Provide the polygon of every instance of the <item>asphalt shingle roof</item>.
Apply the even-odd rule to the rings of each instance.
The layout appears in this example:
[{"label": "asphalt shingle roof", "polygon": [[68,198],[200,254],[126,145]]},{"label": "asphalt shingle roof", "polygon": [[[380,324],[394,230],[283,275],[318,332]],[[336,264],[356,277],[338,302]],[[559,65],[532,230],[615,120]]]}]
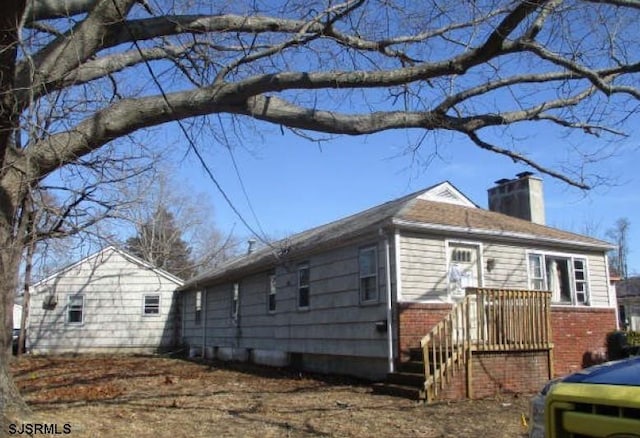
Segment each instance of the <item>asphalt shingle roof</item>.
[{"label": "asphalt shingle roof", "polygon": [[189,280],[180,290],[189,290],[207,286],[228,279],[262,271],[273,267],[284,257],[301,257],[308,253],[320,251],[343,244],[350,239],[383,227],[394,227],[425,226],[441,232],[490,235],[495,239],[505,238],[520,240],[531,239],[544,241],[551,244],[570,245],[601,250],[609,249],[610,245],[604,241],[538,224],[472,206],[470,201],[465,205],[421,199],[422,195],[447,182],[385,203],[333,222],[301,232],[233,260]]}]

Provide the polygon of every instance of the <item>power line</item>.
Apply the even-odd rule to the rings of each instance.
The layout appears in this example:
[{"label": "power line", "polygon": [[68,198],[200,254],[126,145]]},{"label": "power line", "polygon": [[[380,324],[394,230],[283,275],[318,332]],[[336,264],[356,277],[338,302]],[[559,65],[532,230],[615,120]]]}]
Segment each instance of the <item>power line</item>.
[{"label": "power line", "polygon": [[[222,196],[225,201],[247,229],[257,238],[263,243],[269,246],[271,244],[259,234],[256,231],[243,216],[234,204],[219,182],[210,168],[205,161],[202,155],[180,119],[174,120],[178,125],[182,133],[186,139],[190,147],[194,152],[198,160],[208,176]],[[131,36],[134,45],[141,57],[145,66],[149,73],[155,85],[158,89],[164,101],[171,111],[176,113],[168,98],[153,69],[143,52],[135,36],[128,25],[126,18],[119,7],[115,0],[111,0],[123,21],[124,25]],[[244,192],[244,185],[241,183]]]}]

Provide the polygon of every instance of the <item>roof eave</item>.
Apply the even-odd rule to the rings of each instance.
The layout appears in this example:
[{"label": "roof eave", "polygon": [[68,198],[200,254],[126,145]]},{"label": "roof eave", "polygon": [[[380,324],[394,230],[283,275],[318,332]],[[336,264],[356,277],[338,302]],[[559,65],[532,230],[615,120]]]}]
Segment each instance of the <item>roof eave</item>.
[{"label": "roof eave", "polygon": [[603,251],[608,251],[616,247],[605,242],[599,243],[593,243],[539,236],[534,234],[491,230],[462,227],[447,225],[409,221],[401,219],[393,219],[392,224],[401,229],[425,231],[432,231],[442,233],[450,233],[498,238],[503,241],[507,241],[529,243],[546,243],[552,245],[558,245],[576,247],[584,249]]}]

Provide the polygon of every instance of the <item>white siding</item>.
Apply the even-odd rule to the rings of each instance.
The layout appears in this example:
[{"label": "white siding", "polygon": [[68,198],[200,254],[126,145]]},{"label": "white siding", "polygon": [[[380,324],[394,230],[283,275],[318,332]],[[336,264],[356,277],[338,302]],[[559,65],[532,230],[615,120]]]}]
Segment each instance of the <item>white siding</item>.
[{"label": "white siding", "polygon": [[[176,307],[173,298],[173,292],[179,284],[167,277],[131,261],[112,248],[87,259],[68,270],[37,284],[32,292],[30,311],[27,348],[34,352],[80,352],[114,350],[152,350],[170,346],[175,342],[179,323],[175,316]],[[67,307],[68,295],[84,295],[83,324],[67,324]],[[160,295],[160,313],[156,315],[143,315],[144,295]],[[43,309],[43,302],[46,296],[52,294],[57,298],[57,304],[53,310]]]},{"label": "white siding", "polygon": [[[590,305],[596,307],[613,307],[609,300],[605,253],[579,251],[572,248],[563,248],[514,243],[504,243],[480,239],[475,240],[471,237],[464,237],[463,242],[477,244],[482,251],[480,267],[481,285],[485,287],[523,289],[529,289],[527,265],[527,256],[529,252],[538,252],[546,254],[559,254],[576,257],[581,257],[587,259],[590,300]],[[402,290],[401,295],[403,301],[439,301],[447,299],[448,285],[446,244],[448,239],[444,236],[403,232],[400,237],[400,266]],[[493,268],[489,272],[486,261],[493,259]]]}]

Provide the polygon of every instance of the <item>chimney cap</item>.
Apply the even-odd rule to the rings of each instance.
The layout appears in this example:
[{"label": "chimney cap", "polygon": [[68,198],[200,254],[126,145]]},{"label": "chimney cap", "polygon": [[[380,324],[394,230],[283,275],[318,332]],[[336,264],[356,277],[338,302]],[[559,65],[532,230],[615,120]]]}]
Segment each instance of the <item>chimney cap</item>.
[{"label": "chimney cap", "polygon": [[256,243],[257,243],[256,239],[255,239],[252,238],[247,241],[248,246],[247,249],[247,255],[251,254],[254,252]]},{"label": "chimney cap", "polygon": [[515,175],[517,176],[517,177],[521,179],[529,177],[534,175],[534,173],[529,171],[523,171],[525,172],[521,172]]},{"label": "chimney cap", "polygon": [[506,178],[502,178],[494,182],[495,184],[500,185],[504,184],[511,181],[511,180]]}]

